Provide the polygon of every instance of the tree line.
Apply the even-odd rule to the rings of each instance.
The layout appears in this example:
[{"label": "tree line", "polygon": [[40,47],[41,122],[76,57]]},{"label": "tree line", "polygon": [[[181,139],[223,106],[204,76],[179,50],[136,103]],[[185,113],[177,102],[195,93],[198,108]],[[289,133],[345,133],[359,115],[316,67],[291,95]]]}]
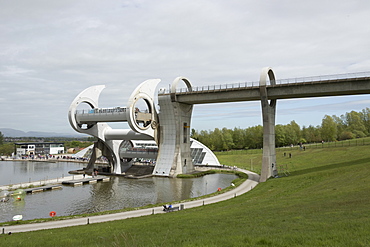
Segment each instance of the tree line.
[{"label": "tree line", "polygon": [[[359,112],[354,111],[348,112],[340,116],[332,115],[333,116],[325,115],[322,120],[321,125],[313,126],[312,125],[300,127],[294,120],[285,125],[280,124],[275,126],[275,141],[277,147],[288,146],[292,144],[295,145],[299,143],[315,143],[324,141],[327,142],[360,138],[370,136],[370,108],[366,108]],[[254,149],[263,147],[263,127],[260,125],[244,129],[236,128],[232,129],[222,128],[223,129],[216,128],[212,131],[200,130],[202,131],[191,130],[191,137],[201,142],[214,151],[218,151],[236,149]]]},{"label": "tree line", "polygon": [[[288,146],[292,144],[295,145],[299,143],[315,143],[324,141],[327,142],[339,140],[345,140],[370,136],[370,108],[366,108],[359,112],[353,111],[344,114],[338,117],[334,115],[325,115],[320,125],[316,126],[309,125],[308,127],[304,126],[301,128],[294,120],[284,126],[280,124],[275,126],[275,139],[277,147]],[[207,130],[196,131],[195,129],[191,129],[191,137],[201,142],[214,151],[218,151],[236,149],[258,149],[263,147],[263,127],[258,125],[244,129],[236,128],[232,129],[222,128],[223,129],[215,128],[213,131]],[[60,141],[64,140],[66,148],[73,147],[84,147],[90,145],[94,140],[93,136],[85,139],[75,140],[78,138],[42,138],[47,141]],[[5,138],[0,131],[0,155],[10,155],[14,150],[14,144]],[[33,138],[25,139],[21,141],[29,141]]]}]

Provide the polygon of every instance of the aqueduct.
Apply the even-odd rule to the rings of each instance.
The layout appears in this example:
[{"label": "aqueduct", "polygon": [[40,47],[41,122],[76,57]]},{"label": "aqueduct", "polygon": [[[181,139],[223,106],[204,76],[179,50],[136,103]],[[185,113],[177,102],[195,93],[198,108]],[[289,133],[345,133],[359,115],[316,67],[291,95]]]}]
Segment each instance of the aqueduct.
[{"label": "aqueduct", "polygon": [[[278,99],[365,94],[370,94],[370,73],[346,74],[281,80],[277,81],[272,68],[264,68],[260,75],[259,83],[244,83],[213,86],[194,87],[186,77],[179,77],[174,80],[168,92],[162,88],[158,91],[158,103],[161,110],[157,112],[154,102],[156,88],[160,81],[159,79],[151,79],[143,82],[132,92],[126,107],[104,108],[99,108],[98,102],[101,91],[106,87],[102,85],[89,87],[83,91],[75,98],[70,106],[68,115],[71,126],[78,132],[90,135],[97,138],[90,161],[87,168],[92,170],[96,158],[102,155],[107,158],[112,168],[112,173],[120,174],[130,168],[132,164],[129,159],[123,159],[121,152],[122,146],[129,141],[154,141],[158,147],[153,175],[174,177],[178,174],[194,172],[194,153],[190,146],[195,142],[190,137],[190,130],[193,104],[215,103],[243,101],[261,101],[263,126],[263,146],[262,165],[260,181],[264,182],[270,177],[276,175],[275,130],[276,104]],[[127,122],[131,129],[112,129],[106,122]],[[141,111],[136,107],[137,101],[144,101],[147,107],[146,111]],[[78,106],[83,103],[89,105],[90,109],[86,111],[78,111]],[[184,82],[187,88],[178,88],[179,82]],[[211,151],[197,142],[204,150]],[[218,162],[214,156],[214,162]]]}]

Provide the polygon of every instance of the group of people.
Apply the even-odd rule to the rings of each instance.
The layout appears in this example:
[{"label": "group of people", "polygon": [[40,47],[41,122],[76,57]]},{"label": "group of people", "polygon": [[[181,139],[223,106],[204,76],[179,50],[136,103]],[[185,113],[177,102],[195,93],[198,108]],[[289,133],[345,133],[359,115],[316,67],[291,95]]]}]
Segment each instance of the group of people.
[{"label": "group of people", "polygon": [[167,211],[172,209],[172,205],[170,204],[171,205],[166,206],[168,205],[163,205],[163,211]]},{"label": "group of people", "polygon": [[95,168],[92,173],[92,177],[98,176],[98,170]]},{"label": "group of people", "polygon": [[[92,172],[91,171],[91,175],[93,178],[98,176],[98,169],[94,168]],[[85,178],[86,174],[86,172],[83,173],[83,178]]]}]

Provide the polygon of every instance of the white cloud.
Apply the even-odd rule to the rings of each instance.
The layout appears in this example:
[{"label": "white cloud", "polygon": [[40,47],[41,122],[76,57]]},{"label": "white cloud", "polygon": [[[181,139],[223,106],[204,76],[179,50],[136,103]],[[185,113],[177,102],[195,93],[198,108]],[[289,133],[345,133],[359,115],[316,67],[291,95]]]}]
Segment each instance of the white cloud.
[{"label": "white cloud", "polygon": [[[6,107],[1,107],[0,114],[7,117],[0,125],[23,130],[37,130],[67,132],[72,132],[66,119],[69,105],[76,95],[89,86],[101,84],[107,85],[101,96],[101,104],[107,107],[125,104],[133,89],[143,81],[152,78],[162,78],[161,87],[166,87],[178,76],[184,76],[190,79],[195,86],[252,81],[257,81],[262,67],[272,66],[278,79],[296,77],[352,72],[368,70],[370,63],[368,58],[370,33],[367,24],[370,8],[370,2],[362,1],[312,1],[300,2],[284,1],[247,1],[243,0],[151,1],[147,0],[127,1],[66,1],[26,0],[10,1],[0,0],[0,79],[0,102],[12,102]],[[212,118],[214,106],[195,107],[193,124],[196,128],[235,127],[235,121],[240,121],[260,124],[259,103],[255,102],[252,110],[219,106],[225,111],[218,114],[218,121],[213,121],[212,126],[201,115]],[[315,104],[305,106],[308,113],[322,117],[314,108]],[[287,121],[304,116],[287,113]],[[358,111],[368,106],[367,102],[357,104]],[[247,121],[239,120],[245,115]],[[27,111],[27,126],[24,118]]]}]

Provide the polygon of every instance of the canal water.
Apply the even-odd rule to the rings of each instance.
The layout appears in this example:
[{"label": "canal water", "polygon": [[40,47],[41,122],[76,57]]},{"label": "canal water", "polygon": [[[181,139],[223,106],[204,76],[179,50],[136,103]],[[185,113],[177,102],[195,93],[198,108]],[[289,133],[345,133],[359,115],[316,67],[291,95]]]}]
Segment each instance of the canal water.
[{"label": "canal water", "polygon": [[[232,174],[213,174],[202,177],[190,179],[167,178],[155,177],[140,179],[129,179],[121,177],[111,177],[110,182],[99,182],[95,184],[88,184],[76,187],[64,186],[59,190],[48,191],[31,194],[27,194],[22,202],[11,199],[7,202],[0,202],[0,222],[12,221],[12,216],[22,214],[24,220],[40,218],[48,218],[51,211],[55,211],[58,216],[64,216],[105,211],[126,208],[130,208],[143,206],[151,204],[162,203],[187,199],[196,197],[215,192],[219,188],[227,188],[236,176]],[[65,176],[69,176],[68,171],[73,170],[80,169],[86,165],[84,164],[69,162],[62,162],[50,163],[46,162],[8,161],[0,161],[0,185],[4,185],[17,183],[50,179]]]}]

